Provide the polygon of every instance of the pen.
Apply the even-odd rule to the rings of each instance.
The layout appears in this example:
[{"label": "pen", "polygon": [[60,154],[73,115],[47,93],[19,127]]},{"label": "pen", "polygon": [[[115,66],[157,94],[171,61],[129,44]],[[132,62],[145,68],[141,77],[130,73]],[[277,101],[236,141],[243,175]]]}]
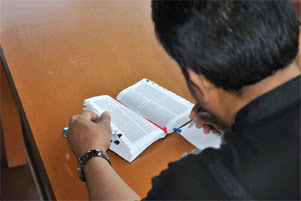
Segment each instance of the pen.
[{"label": "pen", "polygon": [[195,121],[192,120],[189,126],[187,127],[190,128],[196,125]]}]

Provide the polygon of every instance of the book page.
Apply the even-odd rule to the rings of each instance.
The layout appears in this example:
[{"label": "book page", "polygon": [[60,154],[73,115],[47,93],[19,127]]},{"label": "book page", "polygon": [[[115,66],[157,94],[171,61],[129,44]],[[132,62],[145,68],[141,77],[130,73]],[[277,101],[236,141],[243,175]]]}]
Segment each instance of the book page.
[{"label": "book page", "polygon": [[161,133],[163,133],[163,131],[142,117],[118,102],[109,96],[98,96],[85,100],[84,104],[89,111],[96,111],[99,116],[104,111],[109,111],[111,115],[112,128],[121,134],[120,141],[130,149],[135,149],[141,146],[146,142],[155,137]]},{"label": "book page", "polygon": [[146,79],[144,79],[132,86],[122,91],[117,97],[117,99],[130,108],[141,115],[154,122],[162,127],[167,127],[169,133],[172,132],[174,127],[177,128],[181,126],[189,120],[189,115],[192,108],[194,104],[168,90],[153,82]]},{"label": "book page", "polygon": [[220,147],[221,143],[221,137],[219,134],[215,134],[211,132],[208,134],[206,134],[204,133],[202,128],[200,129],[196,128],[196,126],[192,126],[190,129],[189,126],[191,124],[188,124],[180,129],[179,128],[180,132],[177,132],[181,135],[188,141],[192,144],[198,148],[203,150],[204,149],[209,147],[218,148]]}]

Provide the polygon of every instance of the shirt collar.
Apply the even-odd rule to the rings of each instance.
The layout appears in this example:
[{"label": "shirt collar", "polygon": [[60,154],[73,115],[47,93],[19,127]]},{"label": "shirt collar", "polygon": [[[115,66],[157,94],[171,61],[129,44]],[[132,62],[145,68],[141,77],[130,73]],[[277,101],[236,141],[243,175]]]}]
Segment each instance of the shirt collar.
[{"label": "shirt collar", "polygon": [[298,76],[280,86],[266,93],[250,102],[237,113],[236,118],[235,124],[233,125],[231,130],[234,131],[240,130],[256,122],[267,118],[278,113],[282,113],[290,107],[296,104],[300,103],[300,84],[301,76]]}]

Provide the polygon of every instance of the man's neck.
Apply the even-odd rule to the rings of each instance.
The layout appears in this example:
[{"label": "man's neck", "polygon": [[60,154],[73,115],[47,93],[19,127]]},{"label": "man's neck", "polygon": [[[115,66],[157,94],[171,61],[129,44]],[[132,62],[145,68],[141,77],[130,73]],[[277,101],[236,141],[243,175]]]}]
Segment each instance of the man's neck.
[{"label": "man's neck", "polygon": [[227,119],[226,121],[230,124],[228,125],[233,125],[235,122],[236,115],[238,112],[240,110],[249,103],[255,99],[272,90],[280,86],[294,78],[300,75],[301,72],[300,69],[295,59],[295,61],[292,63],[287,67],[283,69],[278,71],[272,75],[257,83],[243,88],[241,96],[232,95],[231,94],[229,99],[228,100],[232,102],[228,108],[227,109],[228,114],[229,114]]}]

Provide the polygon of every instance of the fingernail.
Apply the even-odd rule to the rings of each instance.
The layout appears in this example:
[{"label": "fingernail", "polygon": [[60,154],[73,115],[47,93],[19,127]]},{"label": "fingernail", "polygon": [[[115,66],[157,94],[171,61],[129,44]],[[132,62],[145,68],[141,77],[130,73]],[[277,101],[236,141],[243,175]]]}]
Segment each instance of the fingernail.
[{"label": "fingernail", "polygon": [[105,111],[104,113],[105,113],[110,116],[111,116],[109,111]]}]

